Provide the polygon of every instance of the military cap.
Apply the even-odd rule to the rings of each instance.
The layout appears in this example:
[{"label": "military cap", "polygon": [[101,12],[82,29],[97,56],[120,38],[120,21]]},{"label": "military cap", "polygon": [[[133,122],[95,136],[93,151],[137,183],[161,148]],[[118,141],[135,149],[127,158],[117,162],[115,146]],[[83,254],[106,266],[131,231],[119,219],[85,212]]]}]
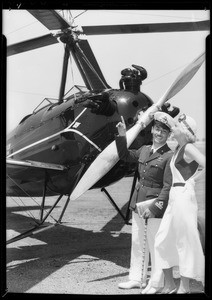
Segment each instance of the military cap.
[{"label": "military cap", "polygon": [[170,132],[171,128],[175,125],[175,120],[168,114],[164,112],[157,112],[154,114],[154,118],[155,124],[158,124],[164,128],[169,130]]}]

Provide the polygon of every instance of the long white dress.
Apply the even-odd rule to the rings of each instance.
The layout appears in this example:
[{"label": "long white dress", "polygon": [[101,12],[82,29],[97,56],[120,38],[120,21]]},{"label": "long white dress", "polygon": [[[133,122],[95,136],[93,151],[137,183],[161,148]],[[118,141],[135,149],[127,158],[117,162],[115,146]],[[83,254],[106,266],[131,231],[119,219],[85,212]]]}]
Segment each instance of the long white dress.
[{"label": "long white dress", "polygon": [[169,202],[155,238],[155,260],[156,268],[160,269],[164,269],[176,266],[179,266],[179,272],[181,276],[188,277],[204,283],[205,259],[199,236],[197,225],[197,212],[198,208],[194,188],[194,178],[197,172],[197,170],[189,179],[185,180],[178,169],[176,168],[175,163],[181,149],[180,147],[177,152],[173,156],[170,165],[173,178],[173,183],[184,183],[184,186],[172,186],[170,190]]}]

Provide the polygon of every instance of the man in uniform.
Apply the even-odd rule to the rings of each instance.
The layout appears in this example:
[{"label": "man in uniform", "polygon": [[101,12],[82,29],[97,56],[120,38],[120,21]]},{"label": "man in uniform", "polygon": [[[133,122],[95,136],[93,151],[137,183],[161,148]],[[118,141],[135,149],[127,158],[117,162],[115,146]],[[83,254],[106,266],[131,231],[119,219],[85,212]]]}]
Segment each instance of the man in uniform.
[{"label": "man in uniform", "polygon": [[[147,276],[147,271],[149,259],[149,252],[151,257],[151,277],[147,286],[142,292],[142,294],[151,293],[156,293],[164,284],[164,280],[162,270],[155,270],[154,251],[154,239],[168,202],[169,192],[172,181],[171,172],[169,166],[170,160],[173,153],[167,144],[167,140],[170,135],[170,125],[173,121],[166,122],[169,115],[162,112],[157,112],[154,116],[153,125],[151,130],[152,136],[152,145],[144,145],[137,150],[128,150],[126,142],[126,127],[123,119],[117,124],[118,134],[116,138],[116,144],[120,160],[127,162],[138,163],[138,182],[136,186],[131,200],[130,207],[132,211],[132,232],[131,255],[129,275],[129,281],[121,283],[118,286],[123,289],[140,288],[141,284],[141,279],[143,255],[142,253],[144,240],[145,218],[148,218],[147,231],[147,239],[145,247],[145,254],[143,276],[142,282],[146,282]],[[145,201],[156,198],[144,211],[141,218],[139,215],[136,204]],[[155,282],[151,282],[151,278],[154,278]],[[146,285],[142,283],[142,288]]]}]

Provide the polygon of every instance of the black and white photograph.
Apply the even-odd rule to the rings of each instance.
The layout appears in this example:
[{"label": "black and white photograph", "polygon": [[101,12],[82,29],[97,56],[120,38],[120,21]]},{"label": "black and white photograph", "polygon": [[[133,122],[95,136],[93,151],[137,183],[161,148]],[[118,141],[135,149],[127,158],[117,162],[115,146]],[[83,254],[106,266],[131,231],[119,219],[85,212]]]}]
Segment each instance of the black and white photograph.
[{"label": "black and white photograph", "polygon": [[24,9],[20,8],[2,10],[2,29],[6,55],[5,93],[6,111],[6,209],[5,226],[6,288],[3,294],[112,295],[146,295],[181,294],[207,294],[206,269],[206,225],[206,119],[208,52],[210,29],[210,11],[206,9],[78,9]]}]

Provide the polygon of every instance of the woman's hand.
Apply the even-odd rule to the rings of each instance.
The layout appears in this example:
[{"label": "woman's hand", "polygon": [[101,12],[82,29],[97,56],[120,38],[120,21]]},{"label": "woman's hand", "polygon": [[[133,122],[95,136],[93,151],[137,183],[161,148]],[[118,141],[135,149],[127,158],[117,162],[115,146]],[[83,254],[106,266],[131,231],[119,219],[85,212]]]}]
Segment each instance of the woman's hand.
[{"label": "woman's hand", "polygon": [[126,126],[123,116],[121,116],[121,122],[120,122],[115,126],[117,127],[119,136],[126,136]]}]

